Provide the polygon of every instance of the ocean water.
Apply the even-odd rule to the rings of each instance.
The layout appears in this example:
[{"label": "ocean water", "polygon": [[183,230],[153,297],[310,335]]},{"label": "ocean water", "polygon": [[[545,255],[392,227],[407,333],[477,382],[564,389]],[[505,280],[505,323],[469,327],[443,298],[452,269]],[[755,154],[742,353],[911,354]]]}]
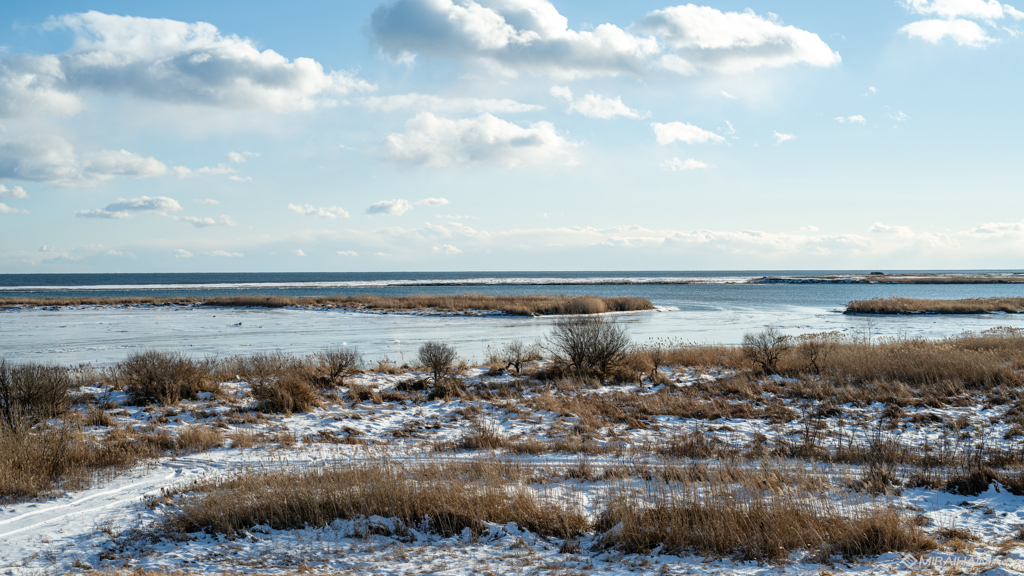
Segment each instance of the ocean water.
[{"label": "ocean water", "polygon": [[[638,342],[656,338],[680,342],[737,344],[744,333],[772,325],[792,334],[826,331],[940,338],[969,330],[978,331],[1005,325],[1024,328],[1024,315],[857,317],[840,313],[849,300],[894,296],[949,299],[1002,296],[1024,297],[1024,284],[760,284],[747,281],[765,277],[871,272],[867,271],[783,271],[681,272],[333,273],[0,275],[0,296],[34,297],[201,296],[252,293],[291,296],[376,294],[398,296],[418,293],[557,294],[646,297],[659,307],[659,311],[613,314]],[[514,339],[541,341],[550,328],[553,318],[425,316],[316,310],[160,307],[84,307],[80,308],[0,310],[0,354],[8,360],[107,364],[121,359],[131,351],[146,348],[183,350],[197,356],[246,354],[267,349],[304,354],[326,346],[356,346],[369,358],[385,356],[398,361],[413,358],[421,342],[438,339],[453,344],[464,357],[482,361],[489,347]]]}]

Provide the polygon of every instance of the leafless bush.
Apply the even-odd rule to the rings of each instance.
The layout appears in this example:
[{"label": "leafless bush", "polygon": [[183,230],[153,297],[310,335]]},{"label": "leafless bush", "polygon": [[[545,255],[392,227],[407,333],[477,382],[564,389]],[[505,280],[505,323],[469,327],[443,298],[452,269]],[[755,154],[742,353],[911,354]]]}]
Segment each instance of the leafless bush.
[{"label": "leafless bush", "polygon": [[324,348],[314,355],[320,369],[327,373],[328,382],[332,385],[344,385],[344,377],[352,371],[359,368],[362,364],[362,358],[357,349],[345,347]]},{"label": "leafless bush", "polygon": [[523,365],[535,359],[537,355],[537,353],[533,346],[527,344],[520,340],[514,340],[503,345],[499,352],[500,361],[505,365],[505,369],[514,368],[517,375],[521,375],[522,371]]},{"label": "leafless bush", "polygon": [[430,341],[421,345],[418,351],[418,356],[420,363],[428,369],[431,373],[435,386],[452,373],[453,369],[453,364],[457,357],[456,350],[449,345],[442,342],[434,341]]},{"label": "leafless bush", "polygon": [[778,370],[778,363],[781,357],[792,348],[791,338],[773,327],[768,327],[758,333],[747,333],[743,335],[742,346],[744,356],[755,363],[764,374],[776,374]]},{"label": "leafless bush", "polygon": [[264,412],[282,413],[289,415],[295,412],[306,412],[315,407],[322,407],[323,403],[317,391],[303,378],[295,374],[286,373],[279,377],[257,381],[252,384],[252,395],[259,402],[257,409]]},{"label": "leafless bush", "polygon": [[838,332],[828,332],[803,335],[797,338],[796,353],[806,361],[810,369],[819,374],[827,368],[829,360],[840,344],[842,337]]},{"label": "leafless bush", "polygon": [[22,431],[36,422],[62,415],[70,409],[72,384],[68,369],[62,367],[27,364],[16,365],[7,363],[5,359],[0,359],[0,429],[12,432]]},{"label": "leafless bush", "polygon": [[630,340],[623,326],[599,317],[574,316],[557,319],[554,324],[545,344],[547,351],[558,361],[568,365],[580,374],[606,374],[613,365],[622,360],[630,345]]},{"label": "leafless bush", "polygon": [[180,353],[150,350],[131,353],[126,359],[115,366],[114,373],[133,403],[138,404],[154,403],[164,406],[174,405],[181,400],[195,400],[200,392],[216,392],[218,388],[217,382],[211,379],[211,365],[206,362],[198,362]]}]

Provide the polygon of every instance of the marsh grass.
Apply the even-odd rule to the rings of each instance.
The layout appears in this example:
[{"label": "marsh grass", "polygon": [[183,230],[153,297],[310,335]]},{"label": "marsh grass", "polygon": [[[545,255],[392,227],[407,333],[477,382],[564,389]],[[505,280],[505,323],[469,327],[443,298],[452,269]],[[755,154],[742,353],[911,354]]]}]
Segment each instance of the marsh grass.
[{"label": "marsh grass", "polygon": [[91,305],[111,306],[172,305],[281,308],[289,306],[323,308],[338,308],[380,311],[424,311],[431,310],[454,313],[469,313],[475,311],[497,311],[512,315],[558,315],[653,310],[653,305],[647,298],[550,295],[494,295],[467,293],[458,295],[437,295],[423,294],[398,297],[389,297],[373,295],[296,297],[265,295],[239,295],[235,296],[158,298],[154,297],[94,298],[0,298],[0,306],[68,306]]},{"label": "marsh grass", "polygon": [[1024,312],[1024,298],[1001,297],[952,300],[928,299],[916,299],[895,297],[851,301],[846,307],[845,314],[917,314],[921,313],[953,315],[964,314],[982,314],[995,312],[1016,313]]}]

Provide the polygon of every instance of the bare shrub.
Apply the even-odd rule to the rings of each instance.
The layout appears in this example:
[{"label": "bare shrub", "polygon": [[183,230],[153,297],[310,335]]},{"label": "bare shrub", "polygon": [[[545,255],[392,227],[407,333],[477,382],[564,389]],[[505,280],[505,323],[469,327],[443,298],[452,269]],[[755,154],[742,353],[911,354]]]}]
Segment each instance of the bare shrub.
[{"label": "bare shrub", "polygon": [[743,335],[742,346],[744,356],[755,363],[762,372],[770,375],[778,373],[778,363],[781,357],[792,348],[791,339],[788,335],[783,334],[777,329],[770,326],[758,333],[747,333]]},{"label": "bare shrub", "polygon": [[498,354],[499,361],[503,364],[506,370],[513,367],[517,375],[522,375],[523,365],[533,360],[537,357],[537,353],[534,347],[525,343],[520,340],[514,340],[511,342],[507,343],[502,346]]},{"label": "bare shrub", "polygon": [[431,373],[434,384],[438,384],[453,372],[453,364],[457,357],[456,350],[449,345],[442,342],[434,341],[430,341],[421,345],[418,351],[418,356],[420,363],[428,369]]},{"label": "bare shrub", "polygon": [[362,357],[356,348],[340,347],[320,349],[314,356],[321,371],[326,372],[327,384],[344,386],[344,377],[354,370],[358,369],[362,364]]},{"label": "bare shrub", "polygon": [[797,338],[796,353],[807,362],[808,366],[814,373],[821,374],[828,366],[829,360],[838,347],[841,341],[841,335],[837,332],[828,332],[803,335]]},{"label": "bare shrub", "polygon": [[630,345],[630,340],[623,326],[599,317],[573,316],[556,320],[544,346],[556,360],[571,367],[579,374],[595,374],[602,375],[608,372],[611,367],[622,360]]},{"label": "bare shrub", "polygon": [[39,421],[61,416],[70,408],[72,382],[67,368],[34,364],[8,364],[5,359],[0,359],[0,428],[13,432],[22,430]]},{"label": "bare shrub", "polygon": [[145,404],[152,403],[164,406],[174,405],[181,400],[195,400],[200,392],[217,392],[218,384],[210,379],[211,371],[208,363],[196,361],[180,353],[149,350],[140,352],[132,352],[126,359],[115,366],[114,373],[117,380],[123,386],[131,401],[136,404]]},{"label": "bare shrub", "polygon": [[278,351],[276,352],[260,352],[246,356],[233,356],[220,361],[217,366],[215,377],[225,381],[237,377],[248,381],[259,380],[273,377],[288,371],[293,364],[295,359],[291,356]]},{"label": "bare shrub", "polygon": [[277,378],[255,381],[252,386],[252,395],[259,402],[257,409],[263,412],[281,413],[289,415],[295,412],[307,412],[313,408],[323,406],[322,400],[316,390],[304,379],[295,374],[287,373]]}]

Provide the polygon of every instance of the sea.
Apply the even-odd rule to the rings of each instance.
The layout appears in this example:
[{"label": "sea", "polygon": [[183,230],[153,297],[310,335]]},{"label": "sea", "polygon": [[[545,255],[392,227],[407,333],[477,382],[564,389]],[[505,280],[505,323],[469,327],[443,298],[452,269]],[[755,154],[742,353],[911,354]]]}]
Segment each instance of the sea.
[{"label": "sea", "polygon": [[[806,283],[795,278],[842,274],[867,274],[875,270],[754,270],[746,271],[515,272],[81,274],[0,274],[0,297],[152,297],[269,294],[280,296],[454,294],[550,294],[646,297],[658,310],[609,314],[610,319],[623,323],[636,343],[658,341],[682,344],[739,344],[743,335],[771,325],[793,335],[831,331],[871,338],[903,337],[939,339],[969,331],[979,332],[1002,326],[1024,328],[1024,314],[869,316],[846,315],[841,312],[850,300],[896,296],[914,298],[956,299],[982,297],[1024,297],[1024,284],[910,284]],[[453,345],[470,362],[482,362],[489,350],[515,339],[542,344],[554,320],[550,317],[427,315],[329,310],[161,306],[153,307],[82,306],[54,308],[0,308],[0,357],[17,362],[106,365],[119,361],[133,351],[148,349],[177,350],[197,357],[248,354],[269,350],[303,355],[326,347],[347,346],[358,348],[368,360],[385,357],[400,363],[413,360],[420,344],[436,339]],[[882,270],[885,274],[1007,272],[1013,271]],[[760,281],[767,277],[784,280],[768,283]]]}]

